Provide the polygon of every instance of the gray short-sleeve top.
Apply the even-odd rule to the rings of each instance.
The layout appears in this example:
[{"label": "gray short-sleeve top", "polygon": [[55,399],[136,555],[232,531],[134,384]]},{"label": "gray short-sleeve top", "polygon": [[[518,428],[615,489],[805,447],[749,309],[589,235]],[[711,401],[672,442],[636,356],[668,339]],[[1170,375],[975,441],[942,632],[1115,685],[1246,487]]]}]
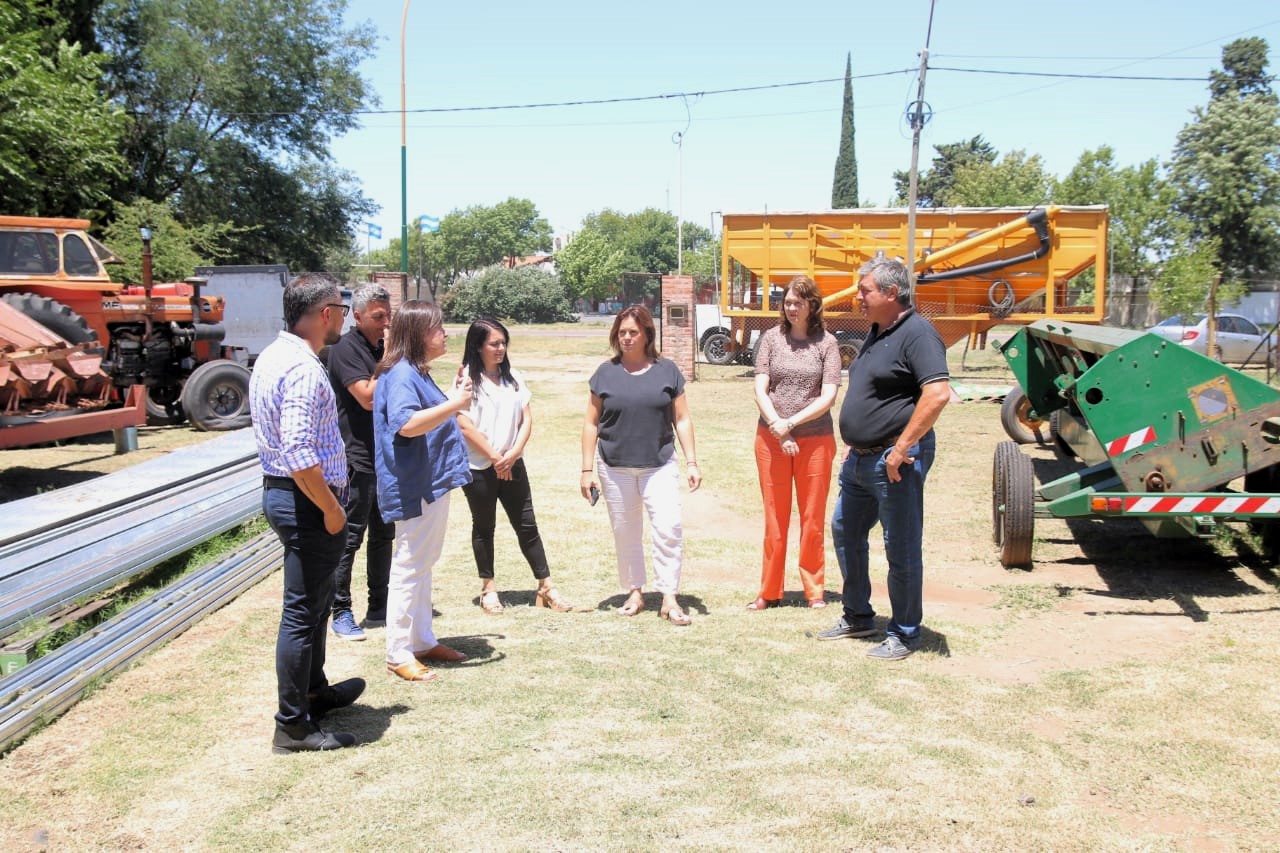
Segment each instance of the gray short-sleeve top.
[{"label": "gray short-sleeve top", "polygon": [[684,393],[685,378],[673,361],[660,358],[645,371],[632,374],[616,362],[608,361],[599,366],[589,381],[590,391],[601,399],[602,405],[598,434],[598,453],[607,465],[614,467],[657,468],[666,463],[674,453],[673,401]]}]

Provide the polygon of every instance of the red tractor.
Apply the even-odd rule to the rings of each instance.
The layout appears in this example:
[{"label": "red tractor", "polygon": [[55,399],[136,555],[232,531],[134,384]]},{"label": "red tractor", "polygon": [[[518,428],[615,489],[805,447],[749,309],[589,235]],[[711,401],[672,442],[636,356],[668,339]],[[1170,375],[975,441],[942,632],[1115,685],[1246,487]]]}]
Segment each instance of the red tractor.
[{"label": "red tractor", "polygon": [[87,233],[88,220],[0,216],[0,421],[5,425],[28,425],[66,413],[117,407],[133,386],[145,387],[145,412],[150,423],[177,423],[185,419],[203,431],[239,428],[249,423],[248,369],[222,347],[224,299],[201,294],[201,280],[151,284],[149,237],[144,231],[143,286],[125,286],[110,281],[103,264],[120,263],[113,253]]}]

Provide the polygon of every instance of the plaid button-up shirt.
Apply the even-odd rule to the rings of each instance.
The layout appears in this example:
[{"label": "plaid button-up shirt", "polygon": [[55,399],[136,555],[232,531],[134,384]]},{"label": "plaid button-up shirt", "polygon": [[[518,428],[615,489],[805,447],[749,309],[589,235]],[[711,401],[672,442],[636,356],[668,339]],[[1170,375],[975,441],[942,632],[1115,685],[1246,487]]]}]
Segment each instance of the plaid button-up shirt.
[{"label": "plaid button-up shirt", "polygon": [[326,370],[305,340],[282,330],[276,340],[265,348],[255,363],[250,383],[251,416],[261,465],[265,475],[287,477],[293,472],[319,465],[327,483],[340,493],[347,488],[347,459],[338,421],[335,396]]}]

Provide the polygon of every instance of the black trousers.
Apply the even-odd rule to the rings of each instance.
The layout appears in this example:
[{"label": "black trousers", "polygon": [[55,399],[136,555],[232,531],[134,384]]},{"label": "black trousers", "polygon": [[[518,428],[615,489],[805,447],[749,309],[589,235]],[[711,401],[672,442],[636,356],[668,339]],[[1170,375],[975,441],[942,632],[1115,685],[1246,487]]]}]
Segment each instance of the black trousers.
[{"label": "black trousers", "polygon": [[500,480],[492,467],[472,471],[473,482],[463,487],[472,515],[472,546],[480,579],[494,579],[494,541],[496,522],[496,506],[500,502],[517,536],[519,546],[536,579],[548,578],[550,574],[534,513],[529,482],[523,458],[513,464],[511,480]]},{"label": "black trousers", "polygon": [[334,614],[353,609],[351,583],[354,560],[367,535],[368,541],[366,556],[368,599],[367,614],[377,618],[386,618],[387,587],[394,544],[395,526],[383,520],[377,504],[377,483],[375,474],[349,469],[350,494],[346,505],[347,521],[345,551],[337,567],[332,609]]}]

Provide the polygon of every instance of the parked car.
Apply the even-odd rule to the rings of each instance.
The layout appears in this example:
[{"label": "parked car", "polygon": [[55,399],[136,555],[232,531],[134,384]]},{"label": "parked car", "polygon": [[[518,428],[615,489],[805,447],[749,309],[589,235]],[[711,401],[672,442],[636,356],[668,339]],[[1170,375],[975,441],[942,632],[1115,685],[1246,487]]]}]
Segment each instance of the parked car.
[{"label": "parked car", "polygon": [[[1233,314],[1218,314],[1214,357],[1226,364],[1265,364],[1270,355],[1274,365],[1277,346],[1280,342],[1273,334],[1268,341],[1268,334],[1247,317]],[[1186,318],[1176,315],[1165,320],[1147,331],[1203,354],[1207,354],[1208,339],[1208,317],[1204,314],[1197,314]]]}]

